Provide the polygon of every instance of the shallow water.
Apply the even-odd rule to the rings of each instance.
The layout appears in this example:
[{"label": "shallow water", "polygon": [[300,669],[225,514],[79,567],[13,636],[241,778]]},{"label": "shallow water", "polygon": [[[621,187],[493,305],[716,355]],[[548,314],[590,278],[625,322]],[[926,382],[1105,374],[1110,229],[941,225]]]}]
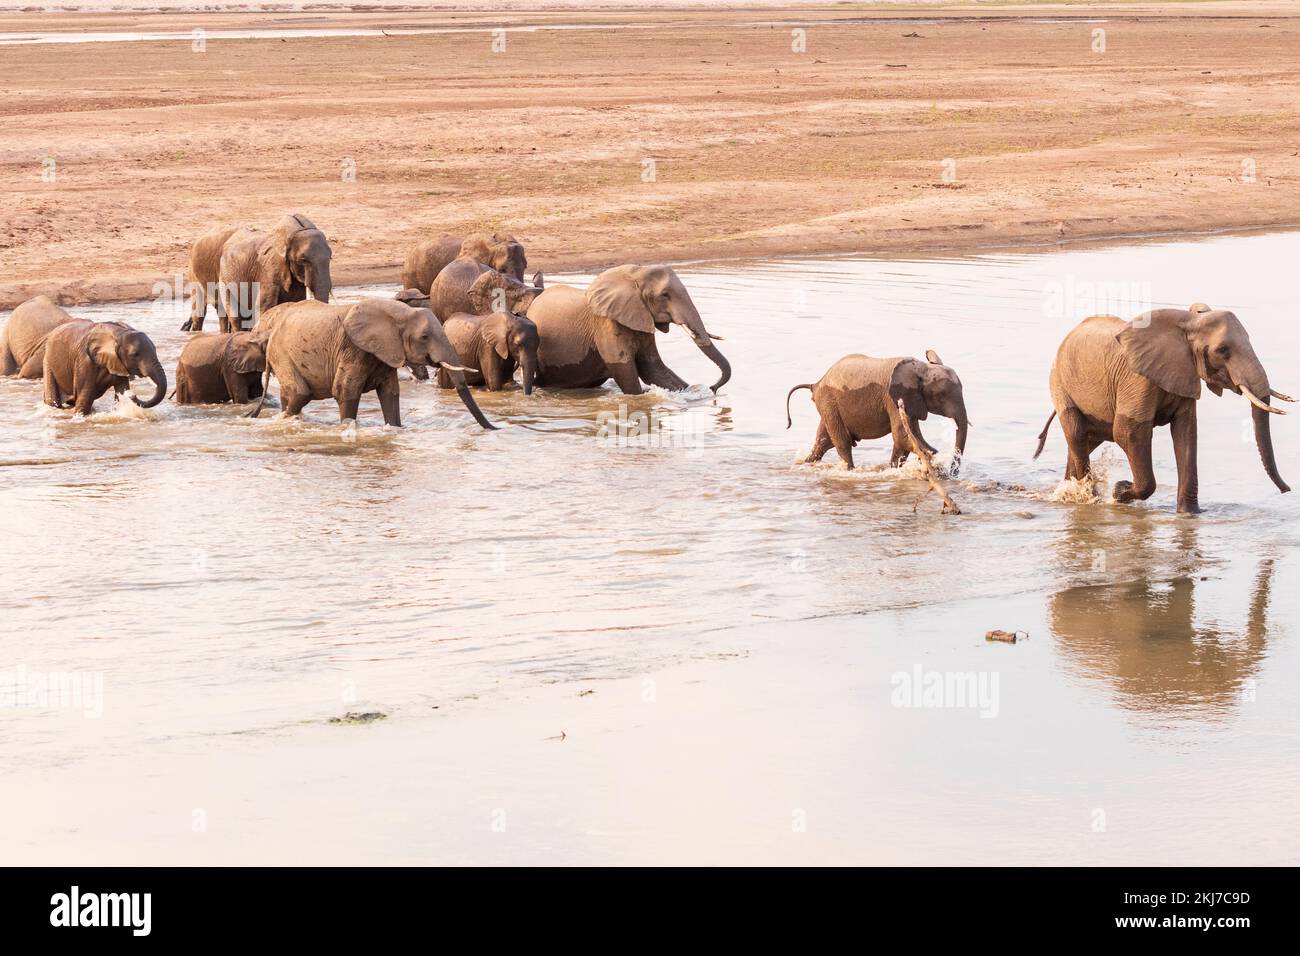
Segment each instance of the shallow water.
[{"label": "shallow water", "polygon": [[[627,676],[744,647],[750,627],[793,643],[814,618],[863,614],[863,642],[899,608],[926,608],[943,627],[934,650],[977,642],[987,628],[1030,625],[967,615],[967,602],[1035,592],[1045,604],[1036,640],[1052,642],[1035,679],[1069,689],[1099,723],[1186,728],[1179,741],[1240,719],[1244,696],[1263,685],[1289,698],[1287,595],[1296,593],[1298,495],[1278,495],[1256,459],[1244,399],[1206,396],[1199,407],[1202,517],[1178,518],[1173,509],[1174,468],[1167,428],[1156,433],[1157,495],[1132,507],[1060,492],[1066,454],[1056,425],[1039,462],[1029,460],[1048,413],[1047,373],[1058,341],[1082,315],[1204,301],[1237,311],[1279,390],[1296,393],[1298,330],[1287,264],[1300,255],[1300,234],[910,260],[823,258],[681,266],[679,272],[736,372],[724,391],[624,396],[612,389],[477,396],[500,432],[481,433],[452,393],[404,379],[402,430],[384,428],[374,396],[364,399],[357,428],[341,427],[333,403],[311,404],[303,421],[245,420],[234,407],[115,409],[106,397],[89,420],[42,406],[39,383],[0,379],[0,525],[4,667],[103,675],[102,718],[89,722],[41,707],[6,712],[0,743],[15,762],[43,768],[199,735],[281,728],[363,707],[399,717],[458,700],[569,679]],[[973,424],[960,480],[949,485],[964,514],[944,517],[913,472],[882,468],[890,440],[859,444],[852,474],[830,454],[820,466],[801,465],[817,421],[806,391],[795,394],[786,431],[784,394],[850,352],[921,355],[930,347],[962,375]],[[183,343],[181,303],[74,307],[73,314],[128,321],[152,335],[171,374]],[[691,382],[712,382],[715,370],[678,331],[660,339],[666,362]],[[1292,482],[1300,475],[1300,438],[1293,415],[1273,422],[1280,471]],[[648,438],[619,441],[601,421],[645,414],[654,427]],[[953,426],[932,417],[924,433],[947,457]],[[1295,726],[1273,709],[1259,732],[1295,736]],[[1112,481],[1128,469],[1114,448],[1097,456]]]}]

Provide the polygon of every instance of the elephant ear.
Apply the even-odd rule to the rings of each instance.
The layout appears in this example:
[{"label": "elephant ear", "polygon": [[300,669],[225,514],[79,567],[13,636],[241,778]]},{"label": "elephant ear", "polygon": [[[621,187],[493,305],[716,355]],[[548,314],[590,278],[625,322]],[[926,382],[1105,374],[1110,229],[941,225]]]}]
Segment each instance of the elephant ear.
[{"label": "elephant ear", "polygon": [[1195,358],[1185,331],[1186,325],[1193,317],[1192,313],[1171,309],[1162,309],[1147,313],[1131,321],[1116,336],[1130,367],[1165,391],[1185,398],[1198,399],[1200,395],[1200,379],[1197,373]]},{"label": "elephant ear", "polygon": [[651,333],[655,330],[654,317],[642,298],[640,286],[634,275],[635,266],[628,265],[612,268],[597,276],[586,291],[587,302],[596,315],[609,318],[635,331]]},{"label": "elephant ear", "polygon": [[468,236],[463,240],[459,249],[459,256],[468,256],[486,265],[491,265],[493,246],[499,242],[498,237],[493,234],[483,233],[475,233]]},{"label": "elephant ear", "polygon": [[348,338],[360,349],[378,358],[391,368],[399,368],[407,362],[401,334],[395,318],[376,301],[364,301],[352,307],[344,317],[343,324]]},{"label": "elephant ear", "polygon": [[290,234],[287,230],[285,224],[281,223],[275,230],[262,241],[257,250],[257,278],[260,283],[268,283],[277,289],[286,289],[290,287],[292,279],[288,261]]},{"label": "elephant ear", "polygon": [[250,332],[233,335],[226,349],[228,365],[236,374],[245,374],[261,372],[265,370],[265,356],[261,339]]},{"label": "elephant ear", "polygon": [[97,323],[88,335],[85,350],[87,355],[93,363],[103,368],[116,377],[129,377],[129,371],[120,360],[117,350],[118,341],[117,330],[110,323]]},{"label": "elephant ear", "polygon": [[480,324],[481,333],[485,341],[491,346],[501,359],[505,360],[509,358],[509,352],[507,338],[507,318],[505,314],[497,313],[489,317]]},{"label": "elephant ear", "polygon": [[926,351],[926,358],[929,363],[935,365],[944,365],[937,353],[932,349]]},{"label": "elephant ear", "polygon": [[498,311],[505,306],[504,290],[507,285],[506,278],[503,274],[489,268],[480,274],[467,291],[467,295],[476,314],[483,315]]},{"label": "elephant ear", "polygon": [[897,364],[891,377],[888,392],[891,404],[896,410],[898,401],[902,399],[906,416],[919,421],[925,421],[929,412],[922,393],[923,377],[916,361],[912,359],[904,359]]}]

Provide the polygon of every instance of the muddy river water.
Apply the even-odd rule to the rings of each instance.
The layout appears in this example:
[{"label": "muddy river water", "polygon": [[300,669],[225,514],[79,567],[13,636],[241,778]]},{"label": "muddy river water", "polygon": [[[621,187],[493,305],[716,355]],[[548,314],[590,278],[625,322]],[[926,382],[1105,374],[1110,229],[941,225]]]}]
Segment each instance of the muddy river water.
[{"label": "muddy river water", "polygon": [[[1205,394],[1199,406],[1202,516],[1174,515],[1174,462],[1167,428],[1156,432],[1156,496],[1130,507],[1060,489],[1066,450],[1055,426],[1040,460],[1030,458],[1050,406],[1046,378],[1059,339],[1085,314],[1205,302],[1237,312],[1278,390],[1300,390],[1300,330],[1291,264],[1300,259],[1300,234],[1275,234],[924,259],[823,258],[681,266],[678,270],[736,372],[726,388],[628,397],[614,389],[478,395],[499,432],[480,432],[453,394],[404,378],[402,430],[384,428],[374,396],[364,399],[356,428],[340,426],[333,403],[313,403],[302,421],[247,420],[230,407],[134,409],[103,398],[89,420],[41,406],[39,383],[0,379],[0,670],[95,675],[103,684],[93,721],[62,707],[0,709],[0,748],[10,789],[91,760],[143,760],[158,742],[219,740],[221,735],[272,732],[362,709],[415,720],[459,700],[494,701],[561,682],[626,679],[687,663],[759,651],[799,672],[803,643],[834,629],[841,647],[886,647],[873,687],[958,650],[959,667],[1000,654],[1004,719],[1057,729],[1021,742],[900,722],[898,702],[834,713],[889,754],[876,762],[900,808],[952,788],[938,767],[963,767],[1006,802],[994,815],[1032,806],[1039,788],[1022,780],[983,777],[1023,746],[1026,760],[1067,773],[1069,760],[1084,760],[1093,775],[1128,774],[1125,795],[1153,808],[1255,783],[1270,797],[1230,799],[1257,819],[1262,856],[1289,855],[1266,837],[1267,827],[1295,825],[1296,717],[1299,495],[1279,495],[1258,463],[1245,399]],[[818,421],[807,392],[796,393],[786,430],[784,394],[847,353],[922,355],[930,347],[963,376],[972,426],[961,477],[949,485],[964,514],[943,517],[913,470],[884,468],[889,440],[859,444],[851,474],[830,453],[819,466],[800,465]],[[75,315],[129,321],[155,339],[170,375],[185,339],[178,302],[74,307]],[[715,370],[678,331],[660,339],[665,361],[690,382],[712,382]],[[1300,480],[1300,416],[1274,419],[1278,469],[1291,483]],[[1031,630],[1030,642],[988,649],[981,638],[989,627]],[[1110,445],[1095,458],[1110,480],[1128,475],[1123,455]],[[932,417],[925,436],[948,457],[954,428]],[[775,695],[782,667],[768,664],[763,686],[735,696]],[[973,853],[979,838],[949,826],[946,837]],[[906,753],[879,742],[895,726]]]}]

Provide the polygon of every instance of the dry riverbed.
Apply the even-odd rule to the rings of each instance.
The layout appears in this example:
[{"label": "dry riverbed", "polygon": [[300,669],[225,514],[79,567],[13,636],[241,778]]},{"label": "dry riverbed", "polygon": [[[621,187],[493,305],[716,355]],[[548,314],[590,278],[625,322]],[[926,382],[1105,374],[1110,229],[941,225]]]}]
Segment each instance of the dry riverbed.
[{"label": "dry riverbed", "polygon": [[[1209,4],[917,9],[896,6],[639,12],[456,13],[0,14],[0,33],[173,31],[161,41],[0,45],[0,309],[44,290],[71,302],[140,298],[184,268],[190,241],[212,222],[269,222],[286,209],[302,210],[326,229],[335,247],[336,282],[394,281],[406,247],[424,235],[482,227],[507,227],[526,241],[533,264],[552,271],[634,260],[754,256],[798,252],[922,250],[1291,223],[1300,196],[1300,14],[1285,4]],[[476,29],[374,36],[225,38],[221,30],[427,30],[453,27]],[[493,52],[492,27],[599,26],[508,32],[503,52]],[[192,49],[196,26],[209,31],[203,53]]]}]

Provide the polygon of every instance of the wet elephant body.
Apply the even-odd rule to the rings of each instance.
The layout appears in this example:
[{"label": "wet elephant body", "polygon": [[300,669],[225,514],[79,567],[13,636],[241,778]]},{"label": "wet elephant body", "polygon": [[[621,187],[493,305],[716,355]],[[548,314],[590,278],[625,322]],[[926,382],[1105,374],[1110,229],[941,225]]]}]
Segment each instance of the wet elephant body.
[{"label": "wet elephant body", "polygon": [[[341,420],[355,420],[361,396],[373,390],[378,396],[386,425],[401,426],[398,367],[422,363],[446,368],[463,403],[483,429],[492,429],[470,394],[456,353],[434,315],[428,309],[416,309],[394,299],[369,298],[350,305],[329,305],[317,302],[287,303],[269,311],[259,322],[259,331],[265,336],[268,377],[273,374],[280,383],[281,404],[285,415],[298,415],[310,401],[333,399],[337,402]],[[262,404],[250,414],[256,418]]]},{"label": "wet elephant body", "polygon": [[1271,435],[1270,416],[1285,413],[1271,405],[1271,398],[1293,400],[1273,389],[1243,325],[1232,312],[1196,303],[1188,309],[1158,309],[1127,322],[1114,316],[1092,316],[1075,327],[1060,345],[1049,379],[1054,410],[1040,436],[1035,458],[1041,455],[1053,417],[1059,419],[1069,450],[1065,478],[1081,480],[1091,476],[1090,455],[1102,442],[1115,441],[1127,456],[1133,480],[1116,482],[1113,491],[1116,502],[1148,499],[1157,486],[1152,465],[1153,429],[1170,426],[1178,473],[1177,510],[1181,513],[1199,513],[1196,408],[1203,382],[1218,396],[1226,389],[1245,396],[1251,404],[1255,443],[1267,476],[1283,494],[1290,490],[1277,471]]},{"label": "wet elephant body", "polygon": [[91,415],[95,401],[111,388],[119,395],[127,391],[132,377],[146,377],[152,379],[156,392],[150,400],[136,401],[141,407],[152,408],[160,402],[166,393],[167,379],[152,341],[143,333],[119,322],[96,322],[79,319],[59,326],[49,335],[46,344],[43,378],[45,403],[56,408],[72,406],[80,414]]},{"label": "wet elephant body", "polygon": [[47,296],[40,295],[19,305],[13,312],[0,334],[0,375],[34,379],[42,378],[46,340],[50,333],[59,326],[76,320]]},{"label": "wet elephant body", "polygon": [[702,352],[718,367],[722,375],[711,387],[715,393],[730,379],[731,365],[711,341],[717,337],[708,332],[684,285],[670,267],[627,265],[612,268],[598,276],[585,291],[564,285],[548,288],[533,303],[527,316],[536,324],[540,338],[538,384],[553,388],[596,388],[612,377],[625,394],[642,394],[645,384],[681,391],[689,384],[666,366],[659,354],[654,333],[666,332],[675,325],[682,327]]},{"label": "wet elephant body", "polygon": [[[531,394],[536,377],[539,337],[535,324],[525,317],[507,312],[480,315],[462,313],[450,316],[442,327],[459,356],[461,364],[478,371],[464,373],[468,385],[484,385],[490,391],[499,391],[512,381],[516,368],[521,369],[522,387],[525,394]],[[438,385],[443,388],[454,387],[451,377],[445,369],[438,369]]]},{"label": "wet elephant body", "polygon": [[[913,451],[907,432],[908,427],[929,454],[936,452],[925,440],[918,425],[932,413],[953,419],[957,427],[955,451],[950,473],[955,473],[964,452],[969,424],[960,377],[931,349],[924,360],[908,357],[877,358],[859,354],[848,355],[836,362],[816,383],[794,386],[787,395],[787,429],[790,425],[789,398],[796,390],[808,388],[821,418],[812,448],[804,462],[819,462],[833,446],[849,470],[854,467],[852,451],[857,442],[891,436],[894,441],[889,463],[895,467],[902,465]],[[903,412],[897,407],[903,401]]]},{"label": "wet elephant body", "polygon": [[258,331],[195,336],[186,343],[177,365],[175,401],[179,404],[218,404],[228,402],[243,404],[262,395],[262,376],[266,363],[264,346]]}]

